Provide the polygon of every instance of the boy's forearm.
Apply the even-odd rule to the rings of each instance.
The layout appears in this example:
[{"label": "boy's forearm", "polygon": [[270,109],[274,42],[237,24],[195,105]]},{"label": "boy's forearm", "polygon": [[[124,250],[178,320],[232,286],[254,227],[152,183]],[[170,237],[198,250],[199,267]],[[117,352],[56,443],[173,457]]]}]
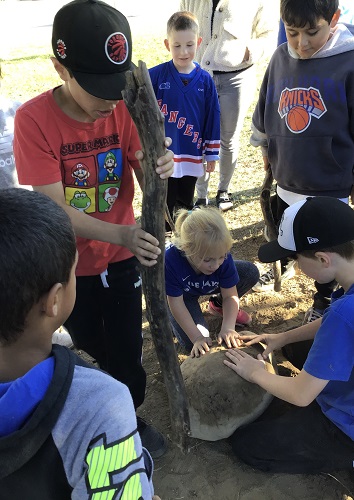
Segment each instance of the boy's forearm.
[{"label": "boy's forearm", "polygon": [[309,340],[313,340],[321,324],[322,318],[319,319],[312,322],[289,331],[283,332],[278,335],[282,336],[284,342],[283,346],[291,343],[295,343],[301,341]]},{"label": "boy's forearm", "polygon": [[254,372],[252,379],[252,381],[274,396],[287,402],[301,407],[309,405],[318,395],[323,389],[327,383],[326,381],[309,376],[303,369],[297,377],[286,377],[270,373],[270,372],[261,369]]},{"label": "boy's forearm", "polygon": [[33,186],[34,190],[44,193],[55,201],[59,205],[63,208],[70,218],[76,235],[83,238],[96,240],[110,243],[122,246],[125,246],[126,234],[129,230],[129,226],[119,225],[102,221],[94,218],[66,204],[63,194],[63,190],[61,182],[56,184],[40,186]]}]

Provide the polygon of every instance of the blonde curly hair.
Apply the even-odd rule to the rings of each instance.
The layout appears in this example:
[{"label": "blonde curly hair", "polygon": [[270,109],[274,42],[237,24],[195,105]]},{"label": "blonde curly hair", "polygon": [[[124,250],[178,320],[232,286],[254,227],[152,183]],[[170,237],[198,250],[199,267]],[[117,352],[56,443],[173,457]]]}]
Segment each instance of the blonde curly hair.
[{"label": "blonde curly hair", "polygon": [[229,252],[234,242],[228,229],[224,219],[218,210],[210,207],[205,207],[197,210],[188,211],[184,209],[178,211],[175,226],[175,235],[172,240],[173,244],[187,256],[185,257],[202,259],[209,255],[221,255]]}]

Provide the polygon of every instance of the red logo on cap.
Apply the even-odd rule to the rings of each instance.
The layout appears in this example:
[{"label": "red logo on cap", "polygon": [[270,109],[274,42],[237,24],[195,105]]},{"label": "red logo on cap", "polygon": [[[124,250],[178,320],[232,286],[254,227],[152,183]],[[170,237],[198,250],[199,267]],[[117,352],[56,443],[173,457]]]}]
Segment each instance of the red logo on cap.
[{"label": "red logo on cap", "polygon": [[57,41],[57,47],[56,51],[58,55],[61,59],[65,59],[67,57],[66,50],[66,46],[63,40],[59,39]]},{"label": "red logo on cap", "polygon": [[124,34],[120,33],[121,32],[116,32],[109,36],[107,39],[105,46],[106,55],[111,62],[115,64],[121,64],[125,62],[128,56],[129,46],[128,48],[128,43],[127,39]]}]

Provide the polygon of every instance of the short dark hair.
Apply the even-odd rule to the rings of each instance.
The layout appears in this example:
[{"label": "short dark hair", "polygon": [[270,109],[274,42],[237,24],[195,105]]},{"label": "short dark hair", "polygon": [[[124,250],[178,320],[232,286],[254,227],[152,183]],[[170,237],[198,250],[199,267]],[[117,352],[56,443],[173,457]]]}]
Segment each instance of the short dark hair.
[{"label": "short dark hair", "polygon": [[172,31],[180,31],[191,30],[197,34],[199,30],[198,20],[194,14],[188,11],[180,11],[173,14],[169,19],[167,23],[167,32],[168,36]]},{"label": "short dark hair", "polygon": [[280,5],[280,15],[282,19],[287,25],[295,27],[303,28],[308,22],[311,28],[315,27],[319,19],[323,18],[330,24],[333,16],[338,9],[339,0],[281,0]]},{"label": "short dark hair", "polygon": [[69,217],[61,207],[46,195],[20,188],[0,189],[0,338],[0,343],[7,344],[15,342],[24,330],[27,316],[34,305],[57,283],[67,284],[76,257],[76,242],[74,232]]},{"label": "short dark hair", "polygon": [[320,249],[314,250],[306,250],[301,252],[300,254],[305,257],[310,258],[315,258],[315,254],[318,252],[335,253],[341,257],[347,260],[354,260],[354,240],[338,245],[334,246],[319,250]]}]

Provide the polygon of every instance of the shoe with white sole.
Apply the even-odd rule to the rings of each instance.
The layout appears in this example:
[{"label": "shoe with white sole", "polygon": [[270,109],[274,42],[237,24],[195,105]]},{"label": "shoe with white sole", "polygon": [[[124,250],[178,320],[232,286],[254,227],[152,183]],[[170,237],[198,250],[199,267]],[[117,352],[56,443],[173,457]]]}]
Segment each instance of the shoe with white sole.
[{"label": "shoe with white sole", "polygon": [[226,211],[232,208],[233,208],[233,202],[229,194],[225,191],[219,191],[217,192],[216,201],[217,207],[222,211]]},{"label": "shoe with white sole", "polygon": [[325,309],[318,309],[314,307],[310,307],[306,312],[304,318],[302,325],[303,324],[304,325],[312,322],[318,319],[322,318],[323,315],[325,311]]},{"label": "shoe with white sole", "polygon": [[[267,272],[260,276],[258,281],[252,288],[253,291],[258,292],[262,292],[269,291],[274,289],[274,272],[272,266]],[[284,270],[281,275],[281,282],[282,282],[295,276],[295,270],[294,266],[296,261],[290,261]]]}]

